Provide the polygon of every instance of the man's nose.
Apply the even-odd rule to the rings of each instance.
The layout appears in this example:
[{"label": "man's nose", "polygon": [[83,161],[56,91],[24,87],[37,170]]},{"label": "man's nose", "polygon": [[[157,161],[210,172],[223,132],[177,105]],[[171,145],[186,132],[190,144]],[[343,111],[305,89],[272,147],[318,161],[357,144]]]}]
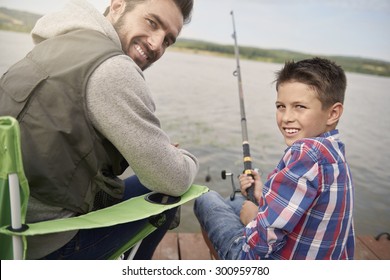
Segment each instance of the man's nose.
[{"label": "man's nose", "polygon": [[164,42],[165,34],[163,34],[160,32],[161,33],[156,33],[149,37],[148,42],[150,48],[155,54],[158,59],[162,54],[164,51]]}]

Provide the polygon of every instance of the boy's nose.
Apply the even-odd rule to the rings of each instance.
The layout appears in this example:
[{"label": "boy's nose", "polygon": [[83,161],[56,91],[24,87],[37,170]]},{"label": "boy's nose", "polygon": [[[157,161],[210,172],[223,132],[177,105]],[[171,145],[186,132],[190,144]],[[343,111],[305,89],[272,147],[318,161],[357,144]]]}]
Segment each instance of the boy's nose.
[{"label": "boy's nose", "polygon": [[283,122],[287,123],[292,122],[294,121],[295,117],[294,118],[294,113],[290,110],[286,109],[283,115],[283,119],[282,117]]}]

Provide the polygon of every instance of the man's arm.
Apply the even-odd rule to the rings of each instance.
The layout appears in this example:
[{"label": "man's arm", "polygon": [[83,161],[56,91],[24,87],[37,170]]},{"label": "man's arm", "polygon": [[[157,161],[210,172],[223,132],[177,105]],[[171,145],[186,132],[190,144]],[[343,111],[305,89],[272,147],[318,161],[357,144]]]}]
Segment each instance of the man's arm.
[{"label": "man's arm", "polygon": [[198,161],[192,154],[185,150],[176,148],[171,142],[167,134],[161,129],[159,120],[154,114],[155,106],[149,89],[143,77],[141,70],[126,56],[117,56],[107,60],[95,70],[88,82],[86,98],[87,102],[87,110],[93,125],[101,133],[115,146],[128,162],[130,166],[143,184],[151,190],[177,196],[183,194],[192,183],[198,170]]}]

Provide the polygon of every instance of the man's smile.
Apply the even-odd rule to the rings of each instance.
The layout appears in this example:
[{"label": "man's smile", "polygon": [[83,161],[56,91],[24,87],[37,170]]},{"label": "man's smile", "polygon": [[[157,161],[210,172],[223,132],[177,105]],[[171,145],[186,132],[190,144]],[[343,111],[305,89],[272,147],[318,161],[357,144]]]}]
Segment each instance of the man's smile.
[{"label": "man's smile", "polygon": [[137,44],[136,46],[135,44],[135,48],[140,55],[146,60],[150,59],[149,58],[147,54],[146,56],[146,54],[141,47]]}]

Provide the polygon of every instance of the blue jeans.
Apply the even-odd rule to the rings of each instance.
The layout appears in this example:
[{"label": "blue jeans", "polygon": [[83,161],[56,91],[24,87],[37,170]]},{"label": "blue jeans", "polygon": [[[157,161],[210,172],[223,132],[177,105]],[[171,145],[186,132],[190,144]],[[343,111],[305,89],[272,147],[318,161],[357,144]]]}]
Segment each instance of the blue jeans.
[{"label": "blue jeans", "polygon": [[[139,221],[102,228],[79,230],[75,237],[62,247],[56,251],[44,257],[43,259],[66,259],[79,260],[84,259],[89,260],[106,259],[135,235],[148,222],[148,218]],[[155,249],[167,231],[175,216],[177,208],[175,208],[165,212],[167,220],[166,223],[144,239],[135,256],[134,259],[142,260],[151,259]],[[131,176],[125,180],[125,191],[123,201],[136,196],[142,195],[151,192],[147,188],[142,185],[136,176]]]},{"label": "blue jeans", "polygon": [[210,241],[213,245],[220,258],[224,260],[233,260],[240,259],[242,252],[242,247],[244,243],[244,237],[243,235],[245,227],[241,222],[239,215],[242,204],[245,199],[242,195],[236,195],[235,199],[232,201],[228,198],[224,198],[214,191],[210,191],[197,198],[194,204],[194,212],[202,228],[207,234]]}]

